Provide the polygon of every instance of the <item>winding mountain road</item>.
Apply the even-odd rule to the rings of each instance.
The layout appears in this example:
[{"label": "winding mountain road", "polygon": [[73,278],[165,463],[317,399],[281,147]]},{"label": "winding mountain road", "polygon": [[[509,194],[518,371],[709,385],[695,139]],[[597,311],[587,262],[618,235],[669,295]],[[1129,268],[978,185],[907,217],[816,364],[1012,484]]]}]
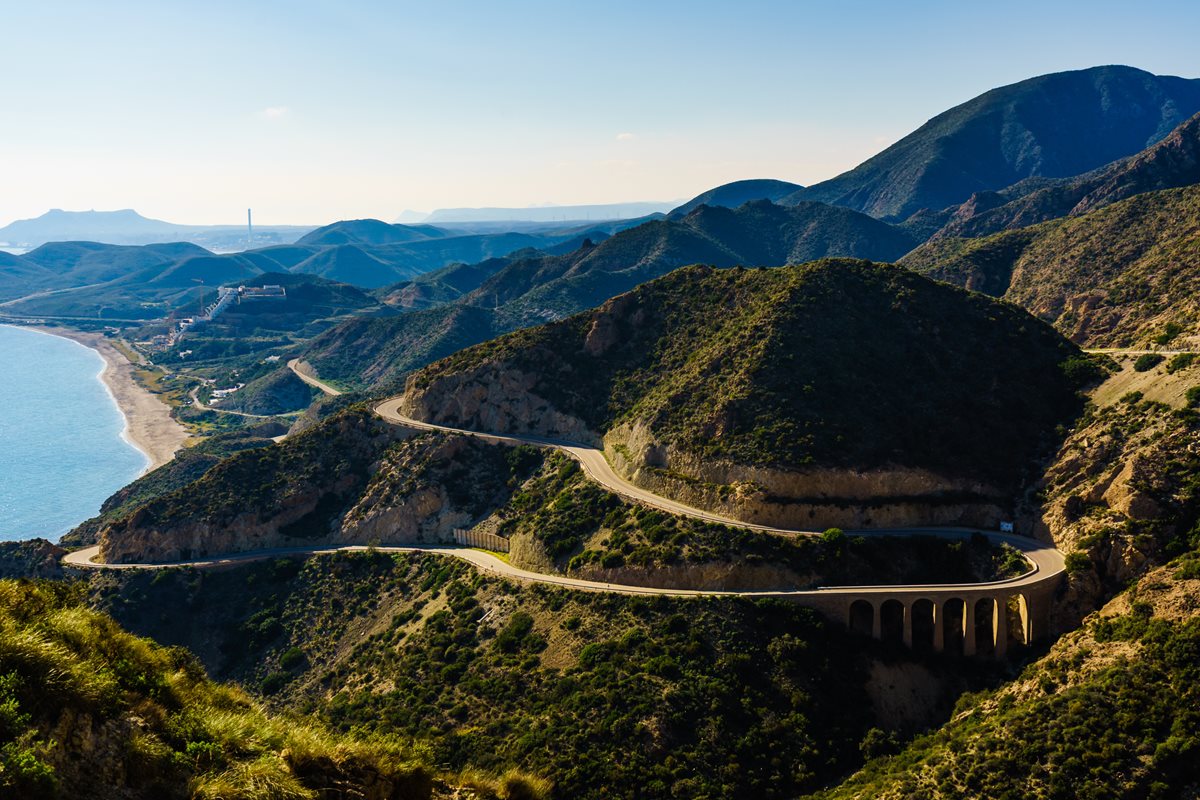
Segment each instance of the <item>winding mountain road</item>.
[{"label": "winding mountain road", "polygon": [[[1000,592],[1044,592],[1056,584],[1065,568],[1063,555],[1051,545],[1030,538],[1002,533],[961,528],[929,528],[856,531],[849,532],[856,536],[922,535],[964,540],[981,533],[994,544],[1006,544],[1019,550],[1030,563],[1030,570],[1021,575],[997,581],[975,583],[820,587],[812,590],[711,590],[664,588],[600,582],[534,572],[516,567],[488,552],[462,547],[433,545],[383,546],[326,546],[281,548],[169,563],[141,564],[109,564],[96,562],[98,546],[69,553],[62,562],[76,568],[117,569],[160,569],[174,567],[214,567],[289,555],[334,553],[342,551],[413,552],[437,553],[460,558],[478,569],[512,579],[576,589],[634,595],[775,597],[815,601],[837,598],[893,597],[900,593],[915,596],[977,595]],[[383,420],[415,429],[440,431],[470,436],[498,444],[525,445],[557,449],[576,460],[590,479],[622,497],[671,513],[775,535],[792,536],[817,535],[817,531],[791,530],[742,522],[664,498],[632,484],[616,473],[598,448],[578,443],[525,435],[484,433],[428,423],[408,417],[399,411],[403,398],[390,398],[374,409]],[[342,393],[303,370],[297,359],[287,365],[306,383],[332,396]]]},{"label": "winding mountain road", "polygon": [[287,365],[291,371],[305,383],[319,390],[329,396],[338,396],[343,393],[334,387],[320,380],[309,373],[307,364],[300,359],[292,359],[288,361]]}]

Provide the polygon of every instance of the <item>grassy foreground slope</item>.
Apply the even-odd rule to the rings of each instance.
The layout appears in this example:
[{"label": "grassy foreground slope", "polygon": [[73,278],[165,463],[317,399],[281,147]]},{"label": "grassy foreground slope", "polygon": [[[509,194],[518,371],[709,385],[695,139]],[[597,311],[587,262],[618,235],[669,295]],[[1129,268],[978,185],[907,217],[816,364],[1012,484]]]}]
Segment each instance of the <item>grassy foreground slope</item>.
[{"label": "grassy foreground slope", "polygon": [[1054,221],[978,239],[945,239],[929,243],[902,259],[902,264],[929,276],[1007,299],[1050,323],[1075,342],[1097,347],[1169,344],[1179,338],[1199,334],[1200,286],[1200,184],[1182,188],[1145,193],[1074,218]]},{"label": "grassy foreground slope", "polygon": [[862,468],[902,465],[1009,486],[1077,409],[1077,350],[1050,329],[1017,309],[928,280],[900,267],[833,259],[799,266],[755,270],[688,267],[616,298],[596,310],[556,323],[515,333],[463,351],[417,373],[409,381],[410,397],[436,419],[477,427],[495,408],[461,399],[478,395],[475,385],[495,385],[503,374],[522,375],[520,387],[598,434],[620,425],[647,427],[662,444],[701,457],[790,469],[811,465]]},{"label": "grassy foreground slope", "polygon": [[123,632],[109,617],[86,608],[78,585],[0,581],[0,796],[24,798],[169,798],[314,800],[336,790],[378,798],[430,798],[435,781],[409,750],[382,738],[367,742],[333,735],[319,724],[271,716],[240,690],[211,682],[194,656],[179,648],[166,648]]},{"label": "grassy foreground slope", "polygon": [[[861,763],[859,744],[874,726],[904,734],[942,719],[968,679],[953,676],[950,662],[917,663],[902,653],[883,651],[794,604],[732,599],[698,600],[615,596],[512,583],[481,575],[455,560],[429,554],[360,554],[266,562],[220,571],[173,570],[162,575],[109,573],[94,578],[97,601],[133,630],[194,649],[214,671],[264,692],[271,705],[314,715],[339,730],[412,736],[441,768],[502,774],[516,764],[554,782],[554,797],[582,800],[757,797],[785,799],[818,788]],[[197,620],[189,629],[173,623],[168,606]],[[893,702],[897,682],[906,699]]]}]

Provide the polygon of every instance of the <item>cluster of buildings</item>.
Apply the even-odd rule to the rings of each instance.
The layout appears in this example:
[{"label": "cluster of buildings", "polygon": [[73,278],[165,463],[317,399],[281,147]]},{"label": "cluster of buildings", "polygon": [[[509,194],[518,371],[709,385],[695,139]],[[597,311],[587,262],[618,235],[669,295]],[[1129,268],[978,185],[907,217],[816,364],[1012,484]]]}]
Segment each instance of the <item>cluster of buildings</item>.
[{"label": "cluster of buildings", "polygon": [[217,299],[208,305],[198,317],[187,317],[172,321],[169,332],[163,336],[155,337],[151,341],[152,346],[173,347],[187,331],[195,329],[215,320],[234,303],[240,304],[244,302],[272,302],[285,301],[287,296],[285,287],[278,285],[266,285],[258,287],[250,287],[244,286],[219,288]]}]

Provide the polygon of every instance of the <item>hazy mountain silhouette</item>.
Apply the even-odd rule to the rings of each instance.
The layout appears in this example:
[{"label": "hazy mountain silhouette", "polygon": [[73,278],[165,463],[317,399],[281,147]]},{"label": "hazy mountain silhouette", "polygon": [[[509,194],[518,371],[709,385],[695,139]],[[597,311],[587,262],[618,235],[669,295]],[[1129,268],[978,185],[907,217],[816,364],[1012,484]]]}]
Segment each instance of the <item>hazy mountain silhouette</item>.
[{"label": "hazy mountain silhouette", "polygon": [[1078,175],[1138,152],[1169,134],[1172,129],[1200,110],[1200,80],[1157,75],[1127,66],[1106,66],[1042,76],[992,90],[933,118],[919,129],[849,172],[799,191],[780,202],[813,200],[846,206],[885,220],[902,220],[921,209],[939,210],[965,201],[976,192],[998,190],[1030,177],[1058,178]]}]

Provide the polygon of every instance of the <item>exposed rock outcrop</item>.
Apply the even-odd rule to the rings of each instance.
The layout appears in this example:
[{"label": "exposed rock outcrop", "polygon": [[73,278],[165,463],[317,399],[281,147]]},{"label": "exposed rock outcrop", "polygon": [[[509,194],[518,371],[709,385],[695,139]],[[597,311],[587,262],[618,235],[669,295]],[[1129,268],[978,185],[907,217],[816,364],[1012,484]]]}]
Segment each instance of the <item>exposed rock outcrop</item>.
[{"label": "exposed rock outcrop", "polygon": [[1195,513],[1188,509],[1189,498],[1181,483],[1187,473],[1185,464],[1200,464],[1200,442],[1186,420],[1154,403],[1121,402],[1103,409],[1070,436],[1045,474],[1042,502],[1026,511],[1027,522],[1041,538],[1052,540],[1062,552],[1077,552],[1085,558],[1074,557],[1063,599],[1057,606],[1060,629],[1072,628],[1081,618],[1168,556],[1172,541],[1187,532],[1178,529]]},{"label": "exposed rock outcrop", "polygon": [[989,528],[1010,517],[1001,493],[979,482],[949,479],[925,470],[906,468],[863,470],[820,468],[787,470],[743,465],[699,457],[657,439],[650,427],[640,421],[617,426],[604,436],[605,453],[618,472],[636,485],[697,507],[758,524],[805,529],[910,527],[924,525],[962,525]]},{"label": "exposed rock outcrop", "polygon": [[573,577],[602,582],[660,588],[719,590],[793,590],[799,587],[812,587],[817,576],[796,574],[793,570],[770,564],[750,564],[738,562],[717,562],[659,567],[651,570],[628,567],[607,569],[593,564],[571,573]]},{"label": "exposed rock outcrop", "polygon": [[[354,543],[387,542],[392,544],[453,541],[453,529],[470,525],[471,515],[460,509],[455,509],[447,494],[447,488],[444,484],[413,481],[415,462],[411,447],[390,453],[374,470],[372,481],[367,490],[340,521],[338,534],[341,540]],[[436,463],[454,462],[467,449],[468,441],[461,437],[435,437],[421,450],[420,459]]]},{"label": "exposed rock outcrop", "polygon": [[269,452],[253,452],[224,463],[181,492],[151,503],[108,525],[101,533],[101,556],[108,561],[171,561],[270,548],[321,545],[430,543],[452,541],[455,527],[465,527],[506,498],[511,477],[503,448],[464,437],[419,432],[382,422],[367,412],[353,412],[335,418]]},{"label": "exposed rock outcrop", "polygon": [[531,392],[538,376],[526,374],[494,362],[487,362],[469,370],[438,377],[426,385],[418,386],[415,376],[408,381],[401,411],[413,419],[489,432],[519,432],[593,444],[599,444],[599,436],[588,429],[583,422],[554,408],[551,403]]}]

